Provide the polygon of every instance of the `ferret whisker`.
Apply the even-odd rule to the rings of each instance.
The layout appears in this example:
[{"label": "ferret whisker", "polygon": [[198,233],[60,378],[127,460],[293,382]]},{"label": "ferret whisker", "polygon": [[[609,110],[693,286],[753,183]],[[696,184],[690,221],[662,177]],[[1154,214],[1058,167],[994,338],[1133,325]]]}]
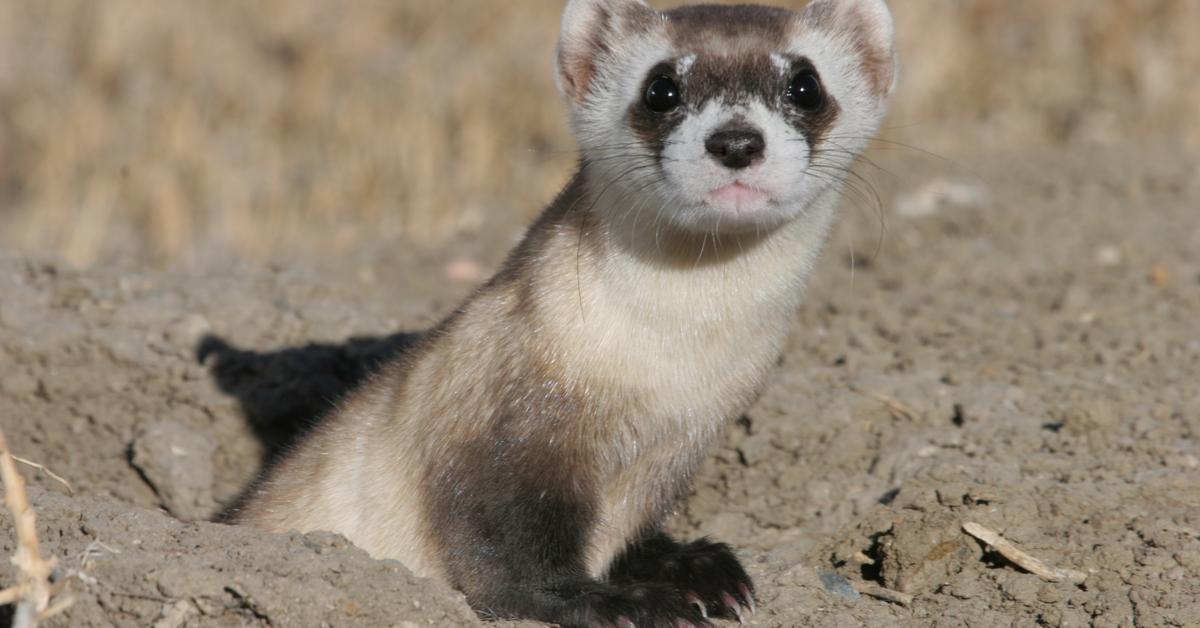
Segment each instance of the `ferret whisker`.
[{"label": "ferret whisker", "polygon": [[817,169],[810,168],[804,175],[813,178],[822,184],[822,187],[830,187],[842,199],[851,205],[860,209],[865,207],[861,204],[866,202],[866,197],[862,196],[860,191],[846,184],[835,175],[825,173]]},{"label": "ferret whisker", "polygon": [[584,238],[585,224],[588,215],[592,212],[603,197],[612,187],[629,175],[643,169],[654,168],[650,164],[636,164],[635,165],[613,176],[611,180],[596,194],[588,208],[580,213],[580,221],[577,227],[577,237],[575,257],[575,274],[578,303],[581,319],[586,321],[586,314],[584,304],[581,275],[582,242]]},{"label": "ferret whisker", "polygon": [[[883,210],[882,202],[879,196],[865,179],[861,182],[848,178],[840,178],[839,175],[844,176],[848,173],[843,169],[835,169],[834,173],[824,173],[819,167],[812,170],[811,175],[827,181],[831,185],[836,185],[839,181],[844,186],[837,190],[838,195],[856,209],[866,210],[869,205],[878,220],[879,232],[872,258],[878,257],[882,249],[887,233],[886,214]],[[872,191],[870,195],[858,186],[865,185]]]},{"label": "ferret whisker", "polygon": [[[860,188],[858,183],[840,177],[841,173],[833,173],[825,172],[818,168],[810,168],[810,173],[824,181],[830,186],[834,186],[839,196],[858,209],[876,208],[871,196],[867,192]],[[877,211],[881,211],[880,205]]]},{"label": "ferret whisker", "polygon": [[708,229],[702,233],[701,245],[699,252],[694,263],[693,270],[698,268],[703,259],[707,243],[709,233]]},{"label": "ferret whisker", "polygon": [[640,193],[657,184],[661,184],[661,179],[654,177],[648,177],[632,192],[641,198],[639,201],[624,212],[619,220],[624,221],[630,212],[633,212],[634,217],[630,231],[630,237],[631,241],[636,239],[637,227],[639,221],[641,217],[642,211],[650,202],[650,197]]},{"label": "ferret whisker", "polygon": [[[902,150],[915,152],[955,166],[962,166],[962,164],[956,160],[924,148],[903,142],[876,137],[849,135],[836,135],[831,137],[834,139],[845,139],[849,140],[867,142],[871,145],[872,150]],[[876,146],[881,144],[884,146]]]},{"label": "ferret whisker", "polygon": [[866,201],[877,213],[882,227],[885,227],[885,215],[883,209],[883,201],[873,183],[861,174],[849,167],[833,166],[829,164],[819,163],[810,164],[810,168],[814,168],[818,171],[824,169],[832,169],[844,179],[845,185],[849,188],[858,190],[867,197]]},{"label": "ferret whisker", "polygon": [[862,163],[880,172],[897,179],[897,175],[891,171],[881,166],[864,154],[860,155],[826,138],[826,142],[833,145],[834,149],[830,150],[827,146],[818,150],[821,152],[828,152],[843,156],[853,163]]}]

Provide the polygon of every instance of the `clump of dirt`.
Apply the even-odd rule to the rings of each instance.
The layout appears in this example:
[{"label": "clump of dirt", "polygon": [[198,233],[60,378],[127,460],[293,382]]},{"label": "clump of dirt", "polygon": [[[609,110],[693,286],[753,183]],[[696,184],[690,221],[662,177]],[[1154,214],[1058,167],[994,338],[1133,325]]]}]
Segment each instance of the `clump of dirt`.
[{"label": "clump of dirt", "polygon": [[[755,626],[1184,626],[1200,624],[1200,441],[1200,336],[1195,316],[1200,304],[1200,160],[1183,154],[1100,155],[1079,151],[982,157],[950,165],[905,155],[877,162],[890,173],[874,176],[888,226],[880,248],[878,215],[852,201],[815,277],[772,386],[729,432],[670,525],[683,536],[711,535],[739,547],[761,593]],[[45,551],[56,556],[76,602],[57,622],[62,625],[467,625],[478,621],[455,591],[413,576],[397,563],[373,560],[334,534],[274,535],[205,521],[236,500],[258,469],[381,361],[404,350],[411,332],[430,325],[472,287],[446,278],[463,258],[494,266],[519,225],[495,239],[434,252],[375,247],[335,261],[213,262],[167,271],[115,267],[77,272],[44,260],[0,259],[0,419],[13,453],[49,466],[72,484],[72,494],[43,472],[26,467]],[[969,521],[988,527],[1051,566],[1083,572],[1083,582],[1050,581],[1026,571],[961,529]],[[1,519],[0,554],[14,551],[10,520]],[[12,566],[0,560],[0,586],[13,580]]]}]

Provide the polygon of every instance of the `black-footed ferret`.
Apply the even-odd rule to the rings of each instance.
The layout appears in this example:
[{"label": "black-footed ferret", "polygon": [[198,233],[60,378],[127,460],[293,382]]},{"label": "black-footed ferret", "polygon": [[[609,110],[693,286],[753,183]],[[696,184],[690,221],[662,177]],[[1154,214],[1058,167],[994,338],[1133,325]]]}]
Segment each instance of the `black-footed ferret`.
[{"label": "black-footed ferret", "polygon": [[388,365],[264,475],[233,520],[271,530],[335,530],[375,556],[398,559],[418,574],[447,580],[484,616],[538,619],[566,626],[702,626],[710,614],[739,618],[755,604],[752,582],[728,546],[706,540],[678,543],[660,530],[663,517],[686,491],[715,437],[755,399],[779,356],[805,280],[830,227],[844,174],[880,124],[896,75],[892,19],[883,0],[813,0],[801,14],[762,6],[690,6],[659,13],[639,0],[568,0],[557,55],[557,75],[581,150],[578,173],[529,230],[498,273],[405,355]]}]

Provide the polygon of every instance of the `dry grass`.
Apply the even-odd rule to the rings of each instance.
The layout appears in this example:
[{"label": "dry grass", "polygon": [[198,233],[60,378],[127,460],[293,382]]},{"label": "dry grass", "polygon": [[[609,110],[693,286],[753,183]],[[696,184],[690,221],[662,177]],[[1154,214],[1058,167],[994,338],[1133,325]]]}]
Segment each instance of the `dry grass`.
[{"label": "dry grass", "polygon": [[[215,253],[266,256],[290,251],[339,255],[367,238],[390,238],[426,245],[530,215],[562,185],[575,158],[553,85],[550,59],[561,3],[548,0],[257,0],[155,0],[0,0],[0,227],[4,246],[59,255],[81,266],[121,256],[171,262]],[[1175,0],[895,0],[905,72],[887,137],[944,152],[1078,142],[1120,147],[1127,143],[1167,141],[1200,147],[1199,43],[1191,31],[1200,21],[1200,3]]]},{"label": "dry grass", "polygon": [[0,478],[4,486],[4,501],[13,518],[13,525],[18,546],[12,561],[19,571],[18,581],[15,585],[0,591],[0,605],[15,604],[11,624],[15,628],[33,628],[41,621],[57,615],[74,601],[69,595],[54,599],[63,589],[62,579],[57,583],[51,582],[57,560],[53,557],[46,559],[40,554],[36,523],[36,515],[28,502],[24,480],[17,470],[15,462],[17,458],[10,454],[5,437],[0,430]]}]

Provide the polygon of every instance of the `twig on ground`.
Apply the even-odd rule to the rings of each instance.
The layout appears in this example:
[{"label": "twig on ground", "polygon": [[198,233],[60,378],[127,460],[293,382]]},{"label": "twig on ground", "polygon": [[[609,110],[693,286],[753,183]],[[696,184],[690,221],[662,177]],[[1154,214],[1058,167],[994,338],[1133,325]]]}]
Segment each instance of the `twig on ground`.
[{"label": "twig on ground", "polygon": [[16,461],[39,470],[47,474],[47,475],[61,484],[67,489],[68,493],[73,495],[73,489],[69,482],[43,465],[12,454],[12,458]]},{"label": "twig on ground", "polygon": [[10,588],[0,591],[0,606],[7,605],[12,603],[21,597],[24,592],[23,587],[19,586],[15,586]]},{"label": "twig on ground", "polygon": [[62,611],[74,601],[69,597],[59,600],[51,607],[51,599],[59,590],[51,582],[56,560],[52,558],[47,560],[40,555],[35,514],[28,502],[24,480],[17,470],[14,458],[10,453],[2,431],[0,431],[0,476],[5,488],[5,502],[13,517],[18,546],[12,561],[19,571],[18,582],[16,586],[0,591],[0,599],[8,603],[16,603],[12,624],[13,628],[34,628],[38,622]]},{"label": "twig on ground", "polygon": [[121,554],[120,550],[109,545],[97,539],[93,539],[84,549],[79,556],[80,571],[75,575],[83,575],[83,572],[89,570],[92,566],[96,558],[103,556],[106,552],[110,554]]},{"label": "twig on ground", "polygon": [[861,583],[855,586],[859,593],[885,601],[897,604],[907,608],[910,607],[914,600],[914,596],[912,595],[889,589],[873,584]]},{"label": "twig on ground", "polygon": [[863,390],[855,386],[849,386],[851,391],[878,401],[885,405],[894,418],[903,419],[913,422],[917,421],[920,417],[920,413],[909,406],[893,398],[881,394]]},{"label": "twig on ground", "polygon": [[55,601],[51,606],[39,614],[39,621],[45,620],[55,616],[63,612],[75,603],[75,599],[73,595],[68,594]]},{"label": "twig on ground", "polygon": [[1022,550],[993,530],[974,522],[967,522],[962,525],[963,530],[973,537],[989,545],[1008,560],[1025,570],[1051,582],[1067,581],[1078,584],[1086,580],[1087,574],[1076,570],[1056,568]]}]

